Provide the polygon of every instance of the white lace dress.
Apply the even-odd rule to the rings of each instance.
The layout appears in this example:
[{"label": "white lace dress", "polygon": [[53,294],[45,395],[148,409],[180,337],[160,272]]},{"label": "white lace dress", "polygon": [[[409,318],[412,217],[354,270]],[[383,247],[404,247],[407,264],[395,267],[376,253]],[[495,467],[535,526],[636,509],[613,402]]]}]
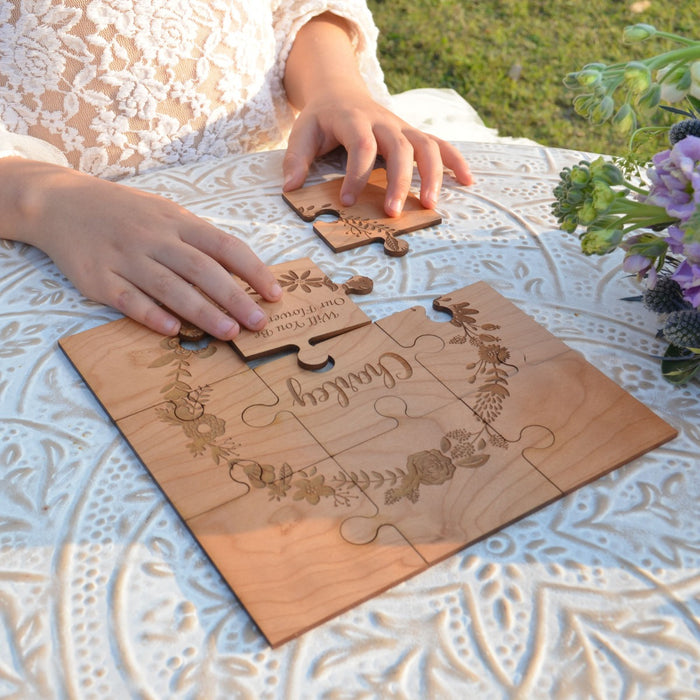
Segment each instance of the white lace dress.
[{"label": "white lace dress", "polygon": [[360,69],[375,98],[384,101],[388,97],[376,53],[377,30],[364,0],[0,0],[0,156],[13,154],[63,163],[101,177],[115,179],[163,167],[234,153],[242,153],[283,147],[295,115],[286,98],[282,83],[286,59],[298,30],[311,18],[327,10],[351,20]]}]

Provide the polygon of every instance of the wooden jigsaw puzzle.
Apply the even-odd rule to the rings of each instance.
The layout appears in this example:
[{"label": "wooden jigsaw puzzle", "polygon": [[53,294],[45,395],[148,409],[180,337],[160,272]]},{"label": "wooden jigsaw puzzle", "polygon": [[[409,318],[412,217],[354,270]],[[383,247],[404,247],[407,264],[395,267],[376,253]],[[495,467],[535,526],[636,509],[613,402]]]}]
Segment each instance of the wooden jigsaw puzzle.
[{"label": "wooden jigsaw puzzle", "polygon": [[[434,564],[476,541],[675,437],[675,430],[485,283],[478,283],[439,298],[433,306],[446,312],[444,322],[430,320],[419,306],[370,322],[342,333],[307,335],[298,345],[301,355],[312,347],[321,370],[302,367],[294,353],[271,359],[251,368],[230,344],[214,340],[196,344],[158,335],[126,318],[60,340],[65,352],[273,647],[277,646]],[[324,278],[308,259],[276,267],[279,280]],[[335,284],[307,285],[296,303],[319,308]],[[289,347],[289,337],[279,337],[280,347]]]},{"label": "wooden jigsaw puzzle", "polygon": [[315,221],[313,229],[336,253],[382,240],[386,255],[397,257],[405,255],[409,249],[408,243],[396,236],[441,223],[441,216],[431,209],[425,209],[414,195],[409,194],[400,217],[388,217],[384,211],[384,203],[387,182],[385,169],[376,169],[371,174],[367,185],[356,203],[347,207],[340,202],[341,177],[283,194],[283,198],[302,219],[310,223],[325,213],[339,217],[334,221]]}]

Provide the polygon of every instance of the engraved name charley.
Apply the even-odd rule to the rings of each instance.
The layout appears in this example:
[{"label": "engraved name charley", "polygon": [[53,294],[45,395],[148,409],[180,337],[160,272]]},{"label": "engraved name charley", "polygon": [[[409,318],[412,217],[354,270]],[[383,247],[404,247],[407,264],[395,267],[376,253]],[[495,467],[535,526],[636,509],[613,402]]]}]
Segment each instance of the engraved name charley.
[{"label": "engraved name charley", "polygon": [[326,379],[318,385],[305,388],[297,377],[292,377],[287,380],[287,387],[293,399],[293,405],[304,407],[308,405],[315,406],[320,403],[324,403],[334,398],[341,407],[348,407],[352,393],[357,393],[362,387],[370,385],[379,380],[383,382],[384,387],[390,389],[394,387],[398,381],[409,379],[413,373],[412,365],[403,357],[393,352],[386,352],[380,356],[375,363],[366,363],[361,370],[353,371],[343,375]]}]

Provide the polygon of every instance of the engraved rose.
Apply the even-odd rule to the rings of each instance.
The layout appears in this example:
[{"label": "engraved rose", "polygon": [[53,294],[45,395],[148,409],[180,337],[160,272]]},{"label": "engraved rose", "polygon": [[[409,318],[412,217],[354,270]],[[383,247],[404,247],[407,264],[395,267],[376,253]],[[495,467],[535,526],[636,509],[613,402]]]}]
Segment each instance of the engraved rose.
[{"label": "engraved rose", "polygon": [[384,498],[387,504],[393,503],[406,496],[413,503],[418,502],[420,485],[440,485],[452,479],[456,468],[451,459],[435,448],[413,454],[407,458],[406,471],[401,483],[397,488],[388,490]]},{"label": "engraved rose", "polygon": [[224,435],[226,430],[225,421],[212,414],[205,413],[192,420],[186,420],[181,423],[184,433],[190,438],[192,442],[188,443],[187,447],[193,455],[198,456],[204,453],[207,446],[212,446],[218,437]]},{"label": "engraved rose", "polygon": [[408,475],[415,473],[420,483],[428,485],[439,485],[449,480],[453,477],[456,467],[449,458],[436,449],[424,451],[409,456],[407,461]]}]

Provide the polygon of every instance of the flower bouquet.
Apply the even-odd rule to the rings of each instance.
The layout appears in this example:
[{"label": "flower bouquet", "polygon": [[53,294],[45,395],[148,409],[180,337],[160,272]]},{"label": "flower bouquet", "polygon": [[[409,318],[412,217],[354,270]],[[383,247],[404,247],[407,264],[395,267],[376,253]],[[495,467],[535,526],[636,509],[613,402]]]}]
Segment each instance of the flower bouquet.
[{"label": "flower bouquet", "polygon": [[[616,129],[631,133],[629,153],[625,157],[584,160],[573,167],[564,169],[554,193],[553,213],[562,229],[570,233],[578,232],[584,254],[606,254],[618,248],[624,250],[623,270],[635,274],[645,287],[639,298],[646,307],[659,314],[663,325],[659,333],[669,344],[662,361],[662,373],[669,381],[681,385],[700,373],[700,41],[688,40],[680,36],[658,31],[650,25],[638,24],[625,28],[624,37],[627,42],[645,41],[655,37],[673,41],[677,47],[645,59],[610,65],[594,62],[567,76],[564,84],[578,93],[574,100],[574,109],[597,125],[609,121]],[[680,119],[667,126],[639,126],[640,121],[657,117],[660,109]],[[660,133],[668,143],[650,158],[642,153],[645,144]],[[684,109],[671,105],[684,102]]]}]

